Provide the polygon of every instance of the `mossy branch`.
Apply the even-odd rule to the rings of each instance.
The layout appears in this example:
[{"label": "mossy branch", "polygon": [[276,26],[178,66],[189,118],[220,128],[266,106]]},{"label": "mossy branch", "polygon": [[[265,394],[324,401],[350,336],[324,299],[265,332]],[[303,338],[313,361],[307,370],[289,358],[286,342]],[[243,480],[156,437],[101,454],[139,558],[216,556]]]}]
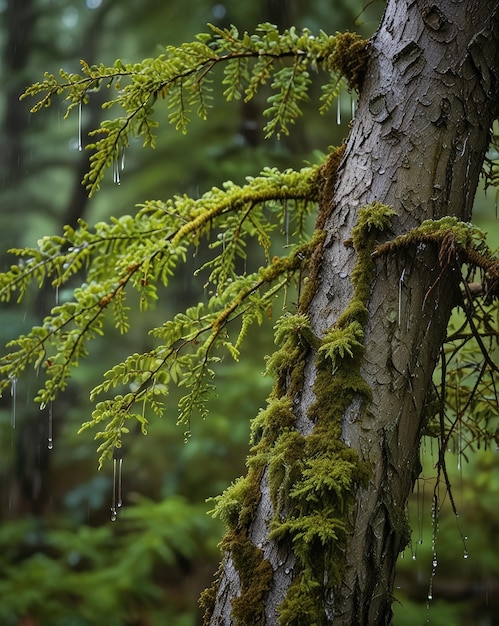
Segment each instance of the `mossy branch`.
[{"label": "mossy branch", "polygon": [[[171,277],[186,260],[189,248],[195,251],[202,241],[212,250],[212,257],[195,271],[213,291],[208,301],[175,316],[150,332],[157,346],[145,353],[131,355],[105,373],[103,382],[91,391],[92,402],[114,390],[113,398],[97,402],[91,419],[82,427],[103,426],[98,435],[101,464],[121,442],[122,434],[129,430],[129,421],[137,420],[145,434],[150,414],[162,415],[165,409],[164,400],[172,384],[184,387],[187,393],[180,399],[178,421],[188,426],[193,411],[206,412],[206,401],[212,389],[213,365],[225,352],[238,359],[244,337],[251,325],[267,318],[274,299],[306,265],[319,240],[316,236],[307,241],[303,228],[305,218],[315,205],[319,194],[319,166],[305,168],[298,172],[266,168],[259,177],[250,177],[244,187],[226,183],[222,189],[214,188],[196,200],[181,195],[166,202],[147,202],[133,215],[98,223],[91,229],[81,220],[79,228],[65,227],[63,236],[42,237],[35,248],[12,250],[21,260],[0,276],[0,300],[7,301],[14,297],[21,301],[32,282],[40,287],[49,282],[62,298],[42,323],[9,344],[11,351],[0,359],[0,388],[4,389],[30,365],[44,374],[44,382],[35,399],[46,405],[66,386],[72,371],[88,353],[90,339],[103,334],[106,323],[112,322],[122,334],[131,326],[126,296],[132,291],[138,292],[140,307],[143,311],[153,306],[158,298],[158,289],[169,285]],[[261,246],[264,265],[256,272],[240,272],[248,242],[253,239]],[[287,256],[270,258],[271,234],[288,227]],[[85,271],[85,283],[73,290],[72,285],[76,272]],[[235,334],[227,331],[229,325],[239,327]],[[291,220],[284,215],[292,210]]]},{"label": "mossy branch", "polygon": [[116,167],[132,137],[141,137],[145,145],[154,147],[157,122],[151,117],[159,100],[165,100],[170,122],[177,130],[186,133],[193,113],[201,119],[206,119],[213,100],[212,74],[217,66],[223,65],[222,86],[226,100],[251,100],[264,85],[270,84],[271,89],[264,115],[268,120],[264,128],[265,136],[289,134],[290,127],[301,116],[301,103],[307,99],[312,75],[321,69],[326,78],[320,111],[325,112],[330,107],[344,81],[353,89],[360,89],[367,60],[367,43],[352,33],[328,35],[322,31],[314,36],[307,28],[298,33],[294,27],[281,33],[274,25],[265,23],[258,26],[254,35],[240,34],[234,26],[224,29],[209,24],[210,33],[198,35],[197,40],[177,47],[167,46],[160,56],[132,64],[124,64],[119,58],[112,66],[94,65],[81,61],[81,74],[61,70],[59,76],[46,73],[43,80],[29,86],[21,97],[42,96],[32,108],[32,113],[50,105],[54,97],[63,96],[68,103],[66,117],[75,107],[81,116],[81,106],[87,103],[93,92],[105,86],[116,89],[116,97],[108,99],[103,106],[106,111],[116,107],[123,113],[103,122],[91,135],[96,140],[87,146],[91,150],[90,167],[83,181],[91,195],[98,189],[107,167]]}]

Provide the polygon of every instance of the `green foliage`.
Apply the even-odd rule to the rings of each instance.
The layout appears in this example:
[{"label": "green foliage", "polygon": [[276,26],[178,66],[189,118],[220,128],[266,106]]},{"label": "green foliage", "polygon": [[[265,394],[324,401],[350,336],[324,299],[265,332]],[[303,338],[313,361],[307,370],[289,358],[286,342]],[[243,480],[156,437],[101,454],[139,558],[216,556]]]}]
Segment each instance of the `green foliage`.
[{"label": "green foliage", "polygon": [[[204,276],[210,298],[149,332],[156,345],[146,352],[132,354],[106,372],[102,383],[92,389],[91,398],[96,404],[91,419],[81,427],[103,425],[98,435],[101,466],[136,420],[145,434],[150,414],[163,415],[171,383],[187,389],[179,404],[178,422],[189,427],[192,411],[206,415],[206,401],[212,391],[213,366],[225,351],[237,361],[243,339],[251,325],[271,316],[273,297],[304,269],[318,240],[303,241],[306,216],[319,197],[319,167],[307,167],[298,172],[269,169],[242,187],[227,182],[222,189],[212,189],[197,200],[180,195],[167,202],[151,201],[142,205],[134,216],[125,216],[90,228],[81,220],[78,228],[66,227],[62,236],[40,238],[37,248],[13,250],[22,260],[0,276],[0,300],[9,301],[14,294],[20,301],[33,281],[41,287],[49,282],[54,288],[69,287],[83,272],[86,282],[73,290],[73,298],[55,306],[41,324],[8,345],[14,349],[0,361],[1,388],[6,388],[30,365],[45,374],[45,382],[35,398],[44,407],[66,386],[72,371],[88,353],[88,341],[104,333],[104,322],[110,319],[122,334],[130,330],[130,308],[126,301],[131,291],[137,291],[141,310],[150,309],[181,264],[185,264],[190,247],[194,254],[203,239],[214,254],[195,270],[195,276]],[[160,56],[135,64],[124,64],[118,59],[112,67],[81,62],[81,74],[45,74],[45,79],[29,87],[22,97],[42,95],[33,112],[50,105],[53,96],[64,96],[68,102],[67,115],[76,107],[79,117],[92,92],[105,86],[114,89],[117,96],[104,102],[104,109],[120,108],[125,114],[104,122],[93,134],[101,137],[89,147],[94,150],[84,182],[91,194],[99,188],[105,168],[112,166],[115,180],[119,180],[120,163],[132,136],[144,138],[144,143],[154,146],[154,105],[158,99],[166,99],[170,123],[185,133],[192,110],[204,120],[210,105],[212,72],[220,63],[224,68],[225,98],[250,100],[268,82],[273,92],[268,97],[266,135],[285,133],[301,113],[300,105],[308,96],[311,71],[325,70],[328,86],[320,109],[326,111],[341,80],[341,67],[357,89],[360,77],[344,59],[353,48],[357,71],[365,61],[365,44],[355,36],[312,35],[306,28],[299,34],[294,27],[281,33],[271,24],[261,24],[253,35],[240,36],[236,28],[222,29],[210,25],[211,33],[199,35],[196,41],[176,47],[168,46]],[[261,246],[266,266],[253,272],[246,270],[246,245],[253,239]],[[272,236],[277,228],[294,239],[285,258],[271,257]],[[228,325],[239,319],[239,332],[232,338]],[[115,394],[111,399],[96,400],[113,389]]]},{"label": "green foliage", "polygon": [[[211,288],[213,294],[206,303],[200,303],[149,331],[158,345],[143,354],[134,353],[105,373],[103,382],[91,391],[91,400],[116,388],[116,396],[97,402],[91,418],[82,428],[105,423],[104,429],[97,434],[101,464],[121,442],[122,435],[131,429],[130,420],[139,422],[143,433],[147,431],[149,411],[160,417],[165,412],[164,400],[171,384],[180,385],[187,393],[180,399],[178,421],[188,426],[193,410],[206,414],[206,401],[212,389],[213,365],[224,351],[237,360],[242,341],[249,327],[270,315],[274,298],[306,264],[315,245],[314,241],[302,243],[304,218],[314,204],[317,194],[317,167],[308,167],[298,172],[266,169],[260,177],[251,177],[243,188],[228,182],[223,189],[212,189],[197,200],[182,196],[166,202],[148,202],[135,215],[98,223],[92,230],[82,221],[78,229],[66,227],[63,235],[39,239],[38,248],[13,250],[22,260],[0,276],[0,298],[7,302],[14,294],[22,299],[31,280],[40,286],[49,282],[56,290],[69,285],[77,272],[84,268],[86,281],[72,292],[75,299],[56,305],[41,324],[8,345],[16,348],[0,361],[1,385],[4,389],[30,365],[45,374],[45,383],[36,396],[37,401],[46,406],[66,385],[72,371],[88,353],[88,341],[104,332],[104,323],[110,319],[122,333],[130,328],[126,296],[131,291],[137,292],[141,310],[150,309],[159,297],[158,288],[168,286],[172,274],[185,262],[189,249],[195,253],[202,240],[207,240],[215,256],[201,265],[195,273],[206,276],[206,289]],[[297,243],[288,246],[288,257],[270,258],[271,235],[283,225],[284,213],[291,209],[294,217],[286,223]],[[251,239],[260,244],[267,265],[254,272],[240,271],[246,260],[245,246]],[[240,328],[234,339],[228,333],[227,325],[239,321]]]},{"label": "green foliage", "polygon": [[333,366],[333,370],[336,368],[338,360],[342,359],[346,356],[353,358],[355,348],[362,348],[364,333],[362,326],[358,321],[353,321],[344,328],[334,327],[327,332],[325,336],[325,341],[321,346],[320,350],[331,362]]},{"label": "green foliage", "polygon": [[[104,333],[106,321],[125,334],[135,325],[130,304],[138,295],[141,311],[154,307],[174,274],[206,242],[213,256],[200,262],[194,274],[206,283],[206,299],[149,331],[153,347],[142,353],[133,353],[108,370],[91,395],[96,407],[85,428],[99,424],[101,463],[137,422],[145,434],[151,415],[162,416],[172,384],[187,390],[179,402],[178,420],[188,427],[192,411],[206,412],[206,397],[211,393],[214,365],[226,353],[237,361],[247,329],[271,316],[274,297],[301,274],[320,239],[317,235],[308,243],[302,227],[317,197],[317,168],[305,168],[300,172],[266,170],[242,188],[229,183],[195,200],[182,196],[167,202],[147,202],[134,214],[89,228],[83,221],[77,229],[66,227],[62,237],[43,237],[36,248],[15,250],[21,261],[0,277],[0,299],[23,298],[32,282],[41,287],[51,284],[61,295],[61,300],[40,325],[10,344],[13,349],[0,363],[4,390],[30,365],[44,373],[46,382],[36,397],[43,406],[55,398],[87,353],[89,340]],[[118,180],[121,161],[133,137],[154,147],[156,122],[153,116],[157,101],[165,98],[171,125],[185,133],[193,115],[208,117],[218,65],[222,67],[225,99],[250,101],[263,87],[270,88],[266,111],[265,135],[288,134],[308,96],[312,72],[326,72],[320,111],[328,110],[346,80],[350,88],[359,88],[365,66],[365,43],[354,36],[312,36],[308,30],[279,33],[273,25],[262,24],[253,36],[211,26],[212,33],[176,48],[168,47],[162,56],[135,64],[89,65],[83,61],[81,74],[61,73],[59,79],[50,74],[27,90],[25,96],[43,94],[34,110],[49,105],[52,97],[62,95],[69,101],[67,112],[77,111],[92,98],[92,92],[106,86],[114,94],[104,108],[123,112],[95,131],[89,172],[83,179],[91,195],[98,189],[107,166]],[[315,549],[337,543],[345,528],[344,517],[352,484],[365,481],[369,471],[334,443],[338,438],[338,417],[354,393],[368,400],[369,390],[359,375],[356,359],[362,351],[363,327],[372,268],[371,251],[376,232],[387,228],[393,211],[376,203],[362,212],[354,237],[359,260],[353,275],[355,297],[321,346],[305,315],[283,316],[277,325],[276,341],[283,348],[269,360],[269,368],[281,382],[290,373],[294,374],[288,389],[296,389],[303,355],[311,348],[319,351],[322,370],[314,390],[318,399],[309,418],[318,419],[317,436],[310,438],[307,450],[291,459],[287,437],[292,426],[291,397],[273,399],[254,425],[255,442],[262,434],[274,447],[272,459],[256,444],[251,469],[270,458],[275,502],[280,513],[290,505],[294,513],[273,528],[276,535],[291,536],[304,565],[281,608],[281,623],[313,623],[323,585],[313,574]],[[64,559],[70,560],[69,545],[80,547],[80,538],[62,532],[51,545],[63,558],[52,562],[43,554],[26,563],[22,584],[9,586],[20,578],[11,567],[0,594],[9,599],[8,618],[18,615],[19,603],[57,617],[56,604],[43,605],[36,586],[41,576],[46,596],[75,597],[83,612],[112,615],[129,610],[135,592],[155,599],[158,592],[148,581],[157,558],[170,565],[178,554],[191,559],[196,549],[190,517],[142,503],[122,519],[139,536],[124,556],[96,578],[68,576]],[[476,406],[478,416],[488,418],[497,396],[495,388],[463,350],[450,400],[464,389],[465,404],[454,407],[457,416]],[[258,567],[262,595],[271,575],[259,551],[243,541],[232,546],[245,577],[245,604],[237,609],[246,617],[255,606],[250,583]],[[231,529],[246,516],[242,503],[255,486],[246,480],[235,483],[216,504],[215,511]],[[458,245],[478,244],[477,233],[459,224],[447,222],[439,227],[427,223],[417,236],[438,239],[443,229],[455,229]],[[104,541],[82,536],[84,558],[101,567]],[[246,269],[248,242],[259,244],[265,266],[255,271]],[[273,256],[275,231],[284,231],[293,238],[286,257]],[[493,309],[484,308],[480,323],[484,333],[490,332]],[[294,488],[285,496],[278,485],[279,477]],[[487,436],[477,429],[479,439],[489,444],[492,430],[487,426]],[[334,385],[329,384],[332,363],[338,374]],[[304,441],[297,435],[293,454]],[[115,582],[120,593],[108,594]],[[300,481],[290,475],[299,467]],[[103,395],[115,393],[111,399],[98,400]],[[477,401],[483,392],[486,403]],[[462,344],[473,351],[472,342]]]},{"label": "green foliage", "polygon": [[[3,526],[0,535],[0,565],[3,573],[0,582],[0,619],[3,624],[17,624],[36,616],[37,622],[57,626],[96,626],[102,623],[102,616],[106,614],[106,623],[114,626],[129,623],[131,615],[139,616],[147,605],[167,600],[161,609],[162,620],[169,617],[169,609],[178,615],[182,609],[175,597],[166,598],[161,571],[167,567],[177,571],[178,580],[182,577],[181,567],[188,562],[210,557],[215,552],[215,546],[207,544],[206,537],[215,532],[213,521],[205,513],[205,507],[191,505],[182,498],[174,497],[158,503],[143,499],[121,513],[120,526],[108,525],[94,528],[83,525],[79,526],[46,524],[27,519]],[[73,609],[74,621],[68,622],[68,601]]]},{"label": "green foliage", "polygon": [[[167,101],[169,123],[185,134],[193,113],[202,119],[206,119],[212,98],[212,73],[218,65],[223,65],[224,96],[228,100],[251,100],[264,85],[269,84],[272,91],[263,114],[269,118],[264,128],[266,136],[289,134],[289,128],[301,114],[301,103],[307,100],[311,81],[310,73],[322,70],[326,76],[320,112],[328,110],[343,84],[342,59],[350,53],[363,68],[365,61],[365,42],[348,33],[346,45],[344,35],[328,35],[322,31],[316,37],[306,28],[300,33],[293,27],[280,33],[274,25],[265,23],[258,26],[252,36],[245,32],[241,37],[236,27],[222,29],[210,24],[211,33],[197,35],[197,40],[177,47],[167,46],[163,54],[138,63],[126,64],[119,60],[109,67],[81,62],[81,74],[61,70],[59,77],[46,72],[43,81],[36,82],[26,90],[22,97],[43,95],[32,109],[33,113],[50,104],[54,96],[64,95],[68,103],[66,116],[75,108],[81,117],[81,105],[87,103],[92,92],[105,87],[116,89],[117,95],[103,104],[106,111],[118,106],[124,114],[102,122],[100,128],[90,133],[97,140],[88,146],[93,152],[90,158],[90,168],[83,181],[91,195],[99,188],[106,168],[113,167],[115,179],[119,179],[120,163],[132,137],[142,138],[144,144],[154,147],[157,122],[152,116],[158,99]],[[359,89],[358,71],[350,86]],[[343,43],[340,55],[336,54],[338,43]]]},{"label": "green foliage", "polygon": [[428,432],[438,436],[441,440],[442,449],[446,451],[450,447],[460,457],[469,462],[470,454],[481,448],[497,447],[499,443],[499,425],[497,413],[499,402],[499,392],[497,385],[499,346],[499,310],[496,303],[485,303],[479,299],[466,299],[462,310],[457,309],[453,312],[448,328],[448,335],[441,352],[441,362],[434,375],[437,406],[436,414],[428,428]]}]

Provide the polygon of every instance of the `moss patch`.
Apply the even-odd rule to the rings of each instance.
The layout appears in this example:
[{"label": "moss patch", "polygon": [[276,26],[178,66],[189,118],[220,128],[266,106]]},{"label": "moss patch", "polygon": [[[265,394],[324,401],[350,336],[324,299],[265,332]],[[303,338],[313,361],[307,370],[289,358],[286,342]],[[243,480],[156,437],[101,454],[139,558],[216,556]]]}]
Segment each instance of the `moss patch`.
[{"label": "moss patch", "polygon": [[337,35],[337,41],[334,52],[329,59],[329,67],[337,71],[347,79],[350,89],[361,90],[367,66],[369,56],[368,47],[369,40],[363,40],[358,34],[346,32]]},{"label": "moss patch", "polygon": [[[323,598],[332,588],[340,585],[344,567],[344,551],[349,529],[349,522],[358,487],[367,483],[371,469],[341,440],[342,422],[345,411],[358,396],[366,403],[371,399],[371,390],[360,375],[360,365],[364,350],[364,329],[373,271],[372,253],[377,235],[389,225],[394,212],[388,207],[375,202],[360,211],[358,223],[352,233],[352,244],[358,254],[352,277],[354,295],[342,315],[321,340],[312,331],[302,299],[298,314],[281,317],[276,328],[276,343],[281,347],[268,359],[268,370],[276,379],[267,408],[259,413],[252,426],[252,448],[248,463],[248,475],[234,483],[216,501],[214,512],[227,524],[228,530],[221,548],[230,555],[239,575],[242,593],[231,601],[234,624],[247,626],[264,622],[265,598],[273,583],[273,571],[263,552],[250,541],[249,532],[261,496],[260,485],[264,470],[268,468],[270,495],[274,509],[271,538],[291,547],[297,559],[287,596],[279,609],[279,625],[321,625],[325,620]],[[296,431],[296,420],[293,409],[295,398],[303,390],[305,365],[311,353],[316,354],[317,373],[314,385],[315,400],[307,415],[315,424],[313,432],[305,437]],[[216,599],[217,582],[201,596],[208,624]],[[318,255],[311,273],[310,289],[305,296],[306,307],[311,300],[320,262]],[[322,248],[323,233],[318,227],[314,240],[316,252]]]},{"label": "moss patch", "polygon": [[[385,205],[373,203],[359,212],[358,222],[352,233],[352,243],[358,256],[352,276],[354,294],[347,307],[334,325],[325,335],[317,352],[317,372],[314,389],[316,399],[309,409],[308,416],[315,424],[314,432],[305,439],[297,454],[283,455],[281,473],[276,472],[272,487],[277,508],[271,537],[278,541],[290,542],[297,559],[293,580],[286,599],[280,608],[279,624],[322,624],[326,621],[322,599],[330,589],[340,585],[344,571],[344,553],[349,527],[349,523],[358,487],[367,484],[371,468],[359,458],[356,452],[344,444],[341,438],[343,415],[354,399],[360,396],[364,404],[371,399],[371,390],[360,374],[361,359],[364,353],[364,327],[367,320],[367,307],[374,268],[371,254],[380,231],[389,227],[394,211]],[[289,436],[283,436],[283,448],[288,441]],[[285,489],[279,490],[283,480],[287,483]],[[270,463],[278,463],[278,459],[273,458]],[[277,442],[274,450],[281,448]]]},{"label": "moss patch", "polygon": [[272,568],[269,562],[264,559],[262,551],[254,546],[244,532],[240,533],[233,532],[226,535],[222,544],[223,548],[231,554],[235,566],[238,572],[241,588],[241,594],[232,600],[232,612],[235,623],[241,626],[253,626],[260,623],[264,623],[264,602],[266,593],[270,590],[273,578]]}]

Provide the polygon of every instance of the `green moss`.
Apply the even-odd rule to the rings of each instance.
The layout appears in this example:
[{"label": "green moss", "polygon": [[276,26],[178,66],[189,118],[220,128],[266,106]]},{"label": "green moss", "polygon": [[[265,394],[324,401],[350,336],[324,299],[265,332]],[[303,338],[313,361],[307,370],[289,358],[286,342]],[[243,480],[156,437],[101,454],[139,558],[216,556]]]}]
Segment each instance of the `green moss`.
[{"label": "green moss", "polygon": [[[371,390],[360,374],[360,365],[364,350],[363,340],[373,269],[371,254],[380,231],[388,226],[394,211],[378,203],[360,210],[358,224],[352,232],[352,242],[358,256],[352,276],[354,294],[346,309],[320,342],[313,332],[304,313],[282,317],[276,329],[276,342],[282,346],[268,361],[268,370],[275,376],[275,384],[267,408],[259,413],[252,426],[252,447],[247,478],[236,481],[218,500],[214,511],[228,524],[229,530],[222,544],[223,549],[231,554],[241,582],[241,593],[233,602],[234,624],[245,625],[263,623],[265,597],[273,581],[272,567],[249,539],[249,531],[260,497],[260,483],[264,470],[268,468],[269,487],[274,510],[271,537],[284,546],[289,543],[297,559],[287,596],[279,609],[279,625],[324,624],[322,599],[331,587],[340,586],[344,570],[344,550],[358,486],[367,484],[371,470],[341,439],[344,412],[359,395],[365,404],[371,399]],[[316,356],[315,400],[309,409],[308,416],[315,424],[313,432],[306,437],[296,431],[296,420],[293,410],[295,397],[303,390],[305,362],[312,351]],[[214,602],[214,590],[204,594],[206,607]]]},{"label": "green moss", "polygon": [[337,180],[337,171],[344,155],[346,144],[342,145],[332,150],[323,166],[319,170],[317,180],[319,204],[319,209],[315,227],[315,236],[317,239],[317,244],[310,258],[309,269],[309,275],[305,281],[300,299],[300,311],[307,311],[319,284],[319,275],[322,258],[322,249],[325,236],[324,228],[333,208],[333,195]]},{"label": "green moss", "polygon": [[[302,316],[286,316],[280,319],[280,323],[276,330],[276,342],[284,340],[283,346],[267,359],[267,372],[275,377],[275,383],[271,398],[287,397],[292,399],[302,390],[304,379],[304,370],[306,359],[311,347],[310,340],[303,332],[303,326],[301,320],[306,318]],[[284,329],[282,323],[286,323]]]},{"label": "green moss", "polygon": [[[262,551],[254,546],[249,539],[246,532],[239,530],[229,530],[222,542],[222,549],[230,554],[238,573],[241,590],[239,596],[232,600],[232,614],[236,624],[240,626],[253,626],[260,623],[264,623],[264,602],[265,596],[271,587],[273,578],[273,572],[270,563],[264,559]],[[200,599],[200,605],[205,609],[204,624],[209,624],[215,605],[218,581],[223,569],[223,562],[219,570],[215,584],[202,593]]]},{"label": "green moss", "polygon": [[463,222],[454,217],[447,216],[438,220],[426,220],[408,233],[398,236],[393,240],[377,246],[373,254],[373,258],[382,254],[391,254],[402,248],[410,247],[422,243],[435,242],[440,244],[447,238],[452,237],[462,252],[472,249],[489,257],[490,253],[485,243],[486,235],[483,231],[469,223]]},{"label": "green moss", "polygon": [[288,496],[293,487],[299,479],[305,459],[306,449],[306,438],[296,431],[283,432],[269,455],[269,479],[270,493],[275,512],[282,512],[287,506],[288,500]]},{"label": "green moss", "polygon": [[258,415],[253,421],[251,427],[251,439],[253,443],[257,443],[265,437],[265,442],[266,446],[270,443],[275,441],[281,433],[294,427],[296,419],[292,409],[292,400],[287,396],[277,398],[271,398],[266,409],[260,411]]},{"label": "green moss", "polygon": [[[297,560],[295,577],[280,611],[280,624],[321,624],[325,622],[320,598],[324,596],[324,571],[328,588],[340,585],[344,570],[344,549],[348,533],[350,514],[355,504],[355,495],[359,486],[367,484],[371,471],[369,466],[359,458],[358,454],[341,441],[342,422],[345,411],[356,397],[361,397],[366,404],[371,398],[371,390],[360,374],[361,359],[364,353],[364,326],[367,321],[367,307],[374,268],[371,254],[380,231],[388,227],[395,212],[389,207],[376,203],[360,210],[358,223],[352,233],[352,242],[358,256],[352,276],[354,291],[351,301],[336,323],[325,335],[317,354],[317,371],[314,387],[315,401],[309,408],[308,416],[315,424],[314,430],[305,440],[304,449],[296,455],[294,468],[288,465],[295,455],[287,456],[280,452],[286,463],[286,471],[275,474],[274,482],[285,481],[286,485],[275,502],[278,506],[271,536],[279,541],[291,541]],[[289,489],[290,477],[298,476]],[[284,449],[290,434],[282,439]],[[318,593],[317,601],[310,600]],[[313,587],[308,583],[315,580]]]},{"label": "green moss", "polygon": [[[250,466],[247,476],[236,481],[217,498],[212,514],[218,516],[226,523],[228,530],[221,543],[222,550],[231,555],[240,580],[241,592],[232,602],[232,612],[237,626],[253,626],[253,624],[262,623],[263,617],[265,595],[272,585],[273,573],[271,565],[264,557],[262,551],[251,543],[248,534],[248,530],[254,517],[256,508],[260,499],[260,483],[264,466]],[[215,583],[201,594],[200,603],[205,610],[204,623],[208,625],[214,609],[218,586],[223,567],[222,562]]]},{"label": "green moss", "polygon": [[232,600],[232,612],[235,623],[239,626],[253,626],[260,623],[264,623],[264,602],[265,596],[272,586],[273,572],[270,563],[264,559],[262,551],[254,546],[245,533],[228,533],[223,542],[222,547],[230,553],[239,576],[241,590],[240,595]]},{"label": "green moss", "polygon": [[350,89],[355,89],[360,92],[366,70],[369,56],[368,47],[368,42],[355,33],[346,32],[337,35],[337,41],[335,49],[329,60],[329,66],[343,75],[347,79]]},{"label": "green moss", "polygon": [[214,508],[208,512],[214,516],[220,518],[227,528],[232,529],[237,526],[245,497],[248,490],[247,482],[247,478],[240,477],[235,481],[220,495],[212,499],[215,503]]},{"label": "green moss", "polygon": [[304,571],[296,577],[290,587],[286,598],[279,608],[279,623],[288,626],[319,626],[323,621],[321,602],[321,595],[322,591],[321,586],[313,577],[308,577]]}]

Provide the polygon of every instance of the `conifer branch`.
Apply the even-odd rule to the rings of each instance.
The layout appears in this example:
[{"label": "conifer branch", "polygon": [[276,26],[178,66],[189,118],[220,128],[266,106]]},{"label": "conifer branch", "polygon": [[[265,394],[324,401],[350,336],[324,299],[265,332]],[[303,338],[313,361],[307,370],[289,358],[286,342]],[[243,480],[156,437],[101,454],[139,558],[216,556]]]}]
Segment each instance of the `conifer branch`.
[{"label": "conifer branch", "polygon": [[264,115],[268,120],[264,129],[267,137],[289,133],[289,128],[301,114],[301,103],[307,99],[312,74],[322,70],[325,76],[324,89],[320,111],[325,112],[339,92],[343,76],[352,88],[359,89],[367,57],[366,42],[351,33],[328,35],[322,31],[316,37],[306,28],[300,34],[294,27],[281,33],[274,25],[263,23],[252,36],[245,32],[241,37],[235,27],[224,29],[209,25],[211,33],[198,35],[197,40],[177,47],[167,46],[164,53],[153,59],[145,59],[141,63],[125,64],[118,59],[113,66],[91,65],[81,60],[81,74],[61,71],[59,77],[46,73],[43,80],[29,86],[21,97],[42,96],[31,110],[35,112],[51,104],[53,97],[64,96],[68,104],[66,116],[76,107],[80,111],[93,92],[105,86],[116,88],[116,97],[105,102],[103,108],[108,110],[117,105],[124,113],[104,122],[90,134],[97,139],[86,147],[91,148],[90,167],[83,181],[91,195],[98,189],[106,169],[114,165],[128,146],[131,136],[141,137],[145,145],[155,146],[154,130],[158,123],[151,117],[158,100],[166,100],[170,123],[183,133],[187,131],[192,111],[202,119],[206,119],[212,98],[211,76],[218,65],[224,66],[222,83],[226,100],[251,100],[262,86],[270,82],[272,91]]}]

